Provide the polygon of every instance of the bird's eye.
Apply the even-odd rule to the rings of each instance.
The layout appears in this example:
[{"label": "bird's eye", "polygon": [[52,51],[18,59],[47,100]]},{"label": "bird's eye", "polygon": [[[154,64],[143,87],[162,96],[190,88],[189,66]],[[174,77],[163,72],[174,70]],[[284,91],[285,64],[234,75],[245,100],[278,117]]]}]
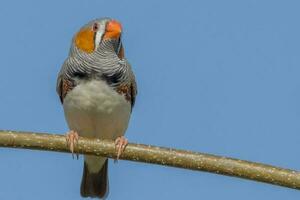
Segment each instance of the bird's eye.
[{"label": "bird's eye", "polygon": [[93,31],[98,31],[99,27],[97,23],[94,23],[93,27]]}]

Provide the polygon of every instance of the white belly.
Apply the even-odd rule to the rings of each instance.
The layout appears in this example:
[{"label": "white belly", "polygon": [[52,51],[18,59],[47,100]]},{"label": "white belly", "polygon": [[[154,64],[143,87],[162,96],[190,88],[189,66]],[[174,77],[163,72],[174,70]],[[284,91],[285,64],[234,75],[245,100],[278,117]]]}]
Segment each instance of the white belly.
[{"label": "white belly", "polygon": [[105,139],[115,139],[119,136],[123,136],[127,128],[130,117],[131,110],[131,106],[129,102],[125,100],[124,96],[119,94],[107,85],[104,81],[96,80],[86,81],[81,83],[68,93],[64,100],[63,106],[67,122],[70,129],[78,132],[79,135],[87,137]]},{"label": "white belly", "polygon": [[[131,106],[129,102],[125,100],[124,96],[119,94],[111,88],[104,82],[99,80],[88,81],[82,82],[67,94],[64,100],[63,106],[66,120],[70,129],[76,131],[81,136],[93,138],[108,139],[115,139],[120,136],[124,135],[127,128],[130,117],[131,110]],[[85,156],[85,161],[87,164],[90,172],[96,173],[101,169],[107,158],[105,158],[94,156]]]}]

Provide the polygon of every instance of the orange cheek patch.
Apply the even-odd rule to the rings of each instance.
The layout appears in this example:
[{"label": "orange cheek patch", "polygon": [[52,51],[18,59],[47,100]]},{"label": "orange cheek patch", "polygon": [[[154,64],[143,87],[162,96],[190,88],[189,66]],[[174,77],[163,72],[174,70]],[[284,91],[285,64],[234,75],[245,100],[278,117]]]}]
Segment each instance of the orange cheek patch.
[{"label": "orange cheek patch", "polygon": [[83,51],[87,53],[91,53],[93,52],[95,48],[94,39],[95,32],[89,29],[83,29],[76,35],[75,42],[76,46]]}]

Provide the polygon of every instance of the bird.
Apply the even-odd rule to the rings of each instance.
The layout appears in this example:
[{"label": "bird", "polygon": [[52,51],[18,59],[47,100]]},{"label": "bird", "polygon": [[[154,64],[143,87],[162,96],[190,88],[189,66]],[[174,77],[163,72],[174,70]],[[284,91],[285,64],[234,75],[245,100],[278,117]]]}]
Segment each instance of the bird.
[{"label": "bird", "polygon": [[[124,137],[130,118],[134,106],[137,93],[137,86],[134,74],[130,64],[125,57],[124,47],[122,41],[122,26],[120,22],[115,19],[106,17],[92,20],[80,28],[73,37],[69,53],[62,66],[58,74],[56,88],[59,97],[63,107],[65,118],[69,128],[66,138],[68,146],[73,156],[74,148],[81,136],[82,137],[101,139],[109,139],[114,140],[118,160],[129,141]],[[80,192],[82,197],[106,198],[109,190],[108,179],[108,158],[90,155],[84,155],[84,164]]]}]

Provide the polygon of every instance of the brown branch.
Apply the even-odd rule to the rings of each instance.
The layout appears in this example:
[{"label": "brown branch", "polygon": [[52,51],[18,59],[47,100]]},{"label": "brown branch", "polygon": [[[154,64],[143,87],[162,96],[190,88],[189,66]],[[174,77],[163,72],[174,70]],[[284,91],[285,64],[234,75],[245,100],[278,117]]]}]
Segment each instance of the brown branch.
[{"label": "brown branch", "polygon": [[[139,144],[134,144],[130,143],[120,158],[121,159],[156,164],[181,168],[208,172],[247,179],[296,189],[300,189],[300,172],[258,163],[251,162],[230,158],[223,157],[207,154],[161,147]],[[0,147],[21,148],[28,149],[52,151],[63,152],[70,153],[63,135],[7,131],[0,131]],[[109,140],[103,140],[91,139],[80,137],[77,145],[75,148],[75,152],[82,154],[97,155],[112,158],[116,157],[114,142]]]}]

